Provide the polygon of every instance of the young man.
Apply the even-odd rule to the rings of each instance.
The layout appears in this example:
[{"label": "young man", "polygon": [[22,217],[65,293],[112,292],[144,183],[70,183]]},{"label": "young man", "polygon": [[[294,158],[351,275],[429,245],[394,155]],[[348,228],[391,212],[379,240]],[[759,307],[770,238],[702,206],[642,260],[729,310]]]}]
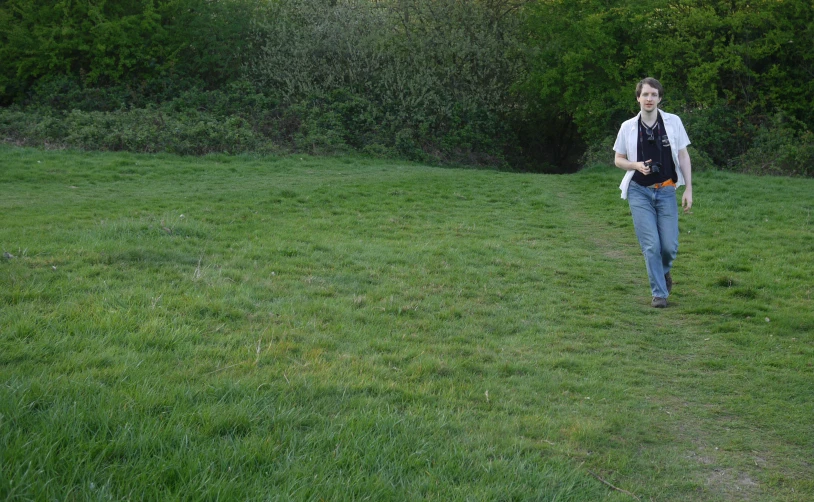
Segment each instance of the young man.
[{"label": "young man", "polygon": [[645,78],[636,85],[636,97],[640,107],[640,114],[622,124],[614,146],[616,166],[627,172],[620,186],[623,199],[628,199],[633,218],[635,231],[644,255],[652,294],[652,307],[665,308],[672,288],[671,268],[678,250],[678,213],[676,197],[676,187],[686,185],[682,199],[684,213],[692,208],[692,188],[691,163],[687,148],[690,142],[682,122],[678,116],[660,111],[658,107],[664,93],[662,85],[655,78]]}]

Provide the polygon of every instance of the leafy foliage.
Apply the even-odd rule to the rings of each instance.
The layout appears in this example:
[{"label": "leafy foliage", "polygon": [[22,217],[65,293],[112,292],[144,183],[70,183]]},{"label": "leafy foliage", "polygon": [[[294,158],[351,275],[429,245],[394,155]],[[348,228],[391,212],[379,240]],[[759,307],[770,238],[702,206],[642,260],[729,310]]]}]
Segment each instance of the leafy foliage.
[{"label": "leafy foliage", "polygon": [[59,0],[8,0],[0,6],[0,103],[23,100],[36,85],[47,85],[56,80],[60,86],[70,85],[68,91],[80,94],[88,89],[107,88],[128,88],[128,94],[154,95],[159,100],[167,97],[167,90],[197,85],[214,88],[238,79],[247,43],[246,30],[252,19],[266,3],[253,0],[229,0],[214,2],[203,0],[99,0],[94,2]]},{"label": "leafy foliage", "polygon": [[814,176],[814,134],[805,128],[803,124],[782,114],[778,114],[767,124],[760,127],[749,149],[737,159],[738,163],[744,171],[760,174],[784,174]]},{"label": "leafy foliage", "polygon": [[[662,108],[682,115],[694,146],[706,163],[733,170],[751,158],[747,171],[804,174],[806,170],[790,166],[807,158],[814,126],[814,32],[814,10],[809,1],[683,0],[658,1],[552,0],[141,0],[78,2],[64,0],[8,0],[0,4],[0,100],[6,137],[27,144],[46,142],[92,148],[195,152],[291,150],[318,153],[353,150],[426,161],[502,166],[539,171],[573,171],[582,158],[593,158],[603,139],[615,134],[620,123],[637,111],[632,88],[644,76],[657,76],[667,89]],[[766,153],[773,130],[785,138],[777,155],[797,160],[771,161],[772,169],[755,169],[758,149]],[[83,127],[134,129],[81,135],[71,129],[80,116]],[[113,140],[133,134],[133,130],[153,131],[137,141]],[[233,146],[227,145],[226,123],[235,126]],[[154,128],[135,127],[148,116],[159,125]],[[188,138],[187,147],[173,147],[180,136]],[[30,124],[45,116],[48,127]],[[774,123],[778,114],[791,128]],[[172,122],[172,131],[160,125]]]},{"label": "leafy foliage", "polygon": [[424,158],[437,149],[436,156],[459,156],[478,152],[501,155],[514,138],[505,118],[519,105],[508,91],[523,69],[514,17],[495,18],[491,10],[474,2],[412,0],[391,4],[374,4],[364,1],[327,4],[322,0],[293,1],[279,1],[268,17],[258,23],[254,37],[261,47],[259,57],[250,63],[248,76],[261,87],[278,95],[285,101],[333,117],[347,143],[357,147],[371,142],[384,144],[411,158]]},{"label": "leafy foliage", "polygon": [[[532,36],[530,45],[536,56],[529,60],[532,70],[521,88],[529,101],[538,97],[541,116],[557,117],[560,128],[571,128],[589,142],[615,131],[621,121],[637,111],[632,89],[635,82],[646,76],[657,76],[667,89],[662,107],[683,113],[692,141],[721,166],[729,166],[748,150],[758,131],[778,110],[797,121],[801,127],[810,130],[814,124],[814,47],[809,42],[814,34],[814,11],[809,1],[717,1],[677,0],[669,2],[607,2],[598,0],[562,1],[537,2],[528,8],[526,22]],[[556,143],[563,134],[555,128],[546,132],[550,142]]]},{"label": "leafy foliage", "polygon": [[126,75],[152,76],[168,63],[168,58],[173,52],[173,47],[167,45],[166,32],[153,0],[139,0],[84,2],[37,0],[7,0],[0,11],[0,69],[0,92],[6,97],[18,95],[38,80],[67,75],[80,78],[87,83],[103,85],[118,82]]}]

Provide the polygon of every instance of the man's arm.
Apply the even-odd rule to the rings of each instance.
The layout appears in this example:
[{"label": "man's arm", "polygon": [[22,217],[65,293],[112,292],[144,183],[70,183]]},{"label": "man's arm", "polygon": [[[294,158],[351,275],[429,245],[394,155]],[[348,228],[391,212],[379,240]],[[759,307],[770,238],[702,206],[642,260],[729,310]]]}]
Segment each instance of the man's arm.
[{"label": "man's arm", "polygon": [[679,163],[679,169],[681,170],[685,183],[685,189],[682,198],[682,205],[685,213],[690,211],[693,202],[692,189],[692,173],[690,156],[686,148],[680,150],[678,155]]},{"label": "man's arm", "polygon": [[650,168],[646,166],[644,162],[633,162],[628,160],[626,155],[617,152],[615,156],[615,164],[618,168],[629,171],[634,170],[638,171],[645,175],[650,174]]}]

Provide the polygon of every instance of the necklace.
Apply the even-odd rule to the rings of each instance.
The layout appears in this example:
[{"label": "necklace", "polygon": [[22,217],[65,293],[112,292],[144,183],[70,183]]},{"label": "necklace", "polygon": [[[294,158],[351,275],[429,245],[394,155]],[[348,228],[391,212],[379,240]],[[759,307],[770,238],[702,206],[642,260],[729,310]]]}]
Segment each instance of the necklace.
[{"label": "necklace", "polygon": [[652,114],[648,114],[648,119],[652,119],[652,125],[648,126],[645,121],[645,115],[643,112],[640,117],[640,119],[642,123],[645,127],[649,127],[651,129],[655,127],[658,122],[658,117],[659,119],[658,113]]},{"label": "necklace", "polygon": [[655,144],[655,130],[659,127],[658,120],[655,121],[652,126],[647,126],[642,119],[641,123],[644,129],[644,132],[648,135],[647,139],[650,144]]}]

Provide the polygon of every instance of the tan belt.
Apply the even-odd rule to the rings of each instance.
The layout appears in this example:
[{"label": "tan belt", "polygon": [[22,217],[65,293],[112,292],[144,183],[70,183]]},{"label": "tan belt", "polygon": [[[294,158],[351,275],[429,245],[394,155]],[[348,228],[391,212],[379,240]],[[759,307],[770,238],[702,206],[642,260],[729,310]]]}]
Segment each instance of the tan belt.
[{"label": "tan belt", "polygon": [[658,189],[670,186],[675,186],[675,182],[671,179],[669,179],[664,182],[655,184],[648,187],[651,188]]}]

